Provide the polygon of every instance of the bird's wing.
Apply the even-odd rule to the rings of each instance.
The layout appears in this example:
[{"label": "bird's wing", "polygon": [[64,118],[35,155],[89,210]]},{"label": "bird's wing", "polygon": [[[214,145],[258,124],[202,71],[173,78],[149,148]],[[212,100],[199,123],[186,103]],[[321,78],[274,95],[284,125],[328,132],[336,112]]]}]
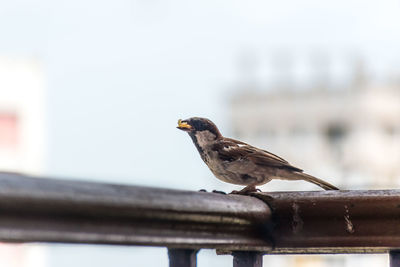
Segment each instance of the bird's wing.
[{"label": "bird's wing", "polygon": [[225,138],[214,146],[214,150],[217,150],[219,154],[221,160],[228,161],[233,161],[241,159],[247,159],[257,165],[269,167],[273,167],[289,169],[296,171],[302,172],[302,170],[289,164],[286,160],[276,155],[265,150],[259,149],[243,142],[233,139]]}]

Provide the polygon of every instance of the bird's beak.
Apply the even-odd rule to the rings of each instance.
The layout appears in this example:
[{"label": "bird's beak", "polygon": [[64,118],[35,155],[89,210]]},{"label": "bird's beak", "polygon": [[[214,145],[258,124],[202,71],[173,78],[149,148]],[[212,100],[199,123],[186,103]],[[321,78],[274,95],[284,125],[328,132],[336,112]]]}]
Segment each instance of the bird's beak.
[{"label": "bird's beak", "polygon": [[177,128],[184,131],[188,131],[192,130],[192,126],[187,123],[187,122],[180,119],[178,120],[178,124]]}]

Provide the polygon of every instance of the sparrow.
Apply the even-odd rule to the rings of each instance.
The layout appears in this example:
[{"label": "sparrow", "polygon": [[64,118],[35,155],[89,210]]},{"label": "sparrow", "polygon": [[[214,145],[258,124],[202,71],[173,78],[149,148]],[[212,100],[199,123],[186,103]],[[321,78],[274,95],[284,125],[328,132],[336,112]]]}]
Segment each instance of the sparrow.
[{"label": "sparrow", "polygon": [[245,194],[257,191],[256,186],[263,185],[274,179],[291,180],[303,180],[317,185],[326,190],[340,190],[331,184],[320,179],[304,173],[302,169],[293,166],[281,157],[262,149],[257,148],[246,143],[233,139],[222,136],[216,125],[209,119],[198,117],[193,117],[185,120],[178,120],[178,124],[177,128],[188,133],[197,149],[202,159],[209,168],[216,178],[229,183],[246,186],[242,190],[231,192],[234,193]]}]

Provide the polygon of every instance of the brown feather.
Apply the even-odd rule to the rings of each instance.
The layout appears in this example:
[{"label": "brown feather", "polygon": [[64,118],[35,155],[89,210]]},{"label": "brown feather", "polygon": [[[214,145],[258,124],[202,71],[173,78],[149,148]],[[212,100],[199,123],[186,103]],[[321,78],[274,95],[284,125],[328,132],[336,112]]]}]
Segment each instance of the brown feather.
[{"label": "brown feather", "polygon": [[237,140],[229,138],[225,138],[219,142],[215,146],[214,144],[213,150],[217,151],[220,155],[220,159],[228,161],[234,161],[240,159],[247,159],[260,166],[282,168],[291,170],[299,172],[302,172],[302,170],[289,164],[287,161],[276,155],[264,150],[262,150]]},{"label": "brown feather", "polygon": [[306,173],[298,172],[294,172],[293,175],[295,178],[310,182],[321,187],[322,188],[326,190],[340,190],[337,187],[323,180],[307,174]]}]

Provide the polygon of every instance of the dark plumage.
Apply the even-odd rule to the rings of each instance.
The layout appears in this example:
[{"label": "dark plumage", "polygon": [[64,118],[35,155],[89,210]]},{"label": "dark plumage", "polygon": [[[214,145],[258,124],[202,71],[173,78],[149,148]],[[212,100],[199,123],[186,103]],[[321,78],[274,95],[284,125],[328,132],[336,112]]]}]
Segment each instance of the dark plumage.
[{"label": "dark plumage", "polygon": [[247,186],[239,192],[244,193],[251,191],[256,191],[255,186],[265,184],[273,179],[296,180],[304,180],[315,184],[326,190],[338,190],[338,188],[322,180],[304,173],[303,170],[291,165],[285,160],[279,156],[237,140],[223,137],[215,124],[211,121],[205,118],[194,117],[186,120],[179,120],[177,128],[186,131],[192,139],[203,160],[218,179],[230,183]]}]

